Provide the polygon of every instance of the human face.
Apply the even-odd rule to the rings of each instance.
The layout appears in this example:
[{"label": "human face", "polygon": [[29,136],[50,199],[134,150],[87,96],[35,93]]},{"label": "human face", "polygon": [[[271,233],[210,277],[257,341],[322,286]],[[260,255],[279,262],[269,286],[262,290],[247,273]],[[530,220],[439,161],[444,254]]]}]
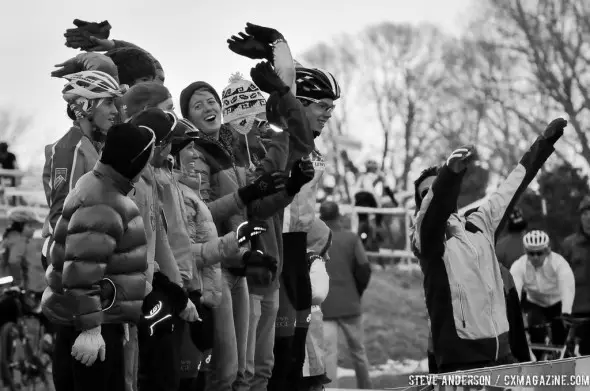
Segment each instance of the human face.
[{"label": "human face", "polygon": [[544,262],[550,251],[548,248],[543,250],[529,251],[526,252],[528,260],[535,268],[538,268],[542,266]]},{"label": "human face", "polygon": [[146,77],[142,77],[135,80],[133,82],[131,85],[132,86],[143,82],[147,82],[154,81],[155,79],[154,77],[148,76],[144,76]]},{"label": "human face", "polygon": [[335,106],[333,100],[328,98],[324,98],[320,100],[317,100],[309,98],[300,98],[311,103],[305,107],[306,116],[309,122],[314,135],[319,136],[328,120],[331,118],[332,113]]},{"label": "human face", "polygon": [[195,168],[195,161],[198,156],[198,152],[193,143],[192,142],[189,144],[179,152],[180,160],[181,167],[184,172],[190,175],[194,174]]},{"label": "human face", "polygon": [[189,108],[188,119],[201,131],[208,135],[212,135],[220,131],[221,123],[221,107],[213,95],[213,94],[206,90],[197,90],[190,99],[189,104]]},{"label": "human face", "polygon": [[33,223],[26,223],[23,227],[22,235],[26,237],[27,238],[32,238],[33,235],[35,230]]},{"label": "human face", "polygon": [[114,98],[103,98],[97,105],[93,110],[92,117],[92,121],[95,126],[104,132],[108,131],[116,122],[118,117],[118,112],[114,102]]},{"label": "human face", "polygon": [[174,105],[171,97],[156,105],[156,107],[162,110],[170,111],[174,111]]},{"label": "human face", "polygon": [[590,210],[584,210],[581,215],[581,221],[583,232],[589,235],[590,235]]},{"label": "human face", "polygon": [[422,181],[418,187],[418,194],[420,195],[420,199],[424,199],[433,183],[436,178],[435,176],[431,176],[426,178]]}]

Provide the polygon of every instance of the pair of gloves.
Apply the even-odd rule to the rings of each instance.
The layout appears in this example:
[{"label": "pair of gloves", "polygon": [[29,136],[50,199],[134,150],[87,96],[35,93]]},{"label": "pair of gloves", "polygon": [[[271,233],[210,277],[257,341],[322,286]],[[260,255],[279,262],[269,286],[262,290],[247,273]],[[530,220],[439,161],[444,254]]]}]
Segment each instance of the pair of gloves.
[{"label": "pair of gloves", "polygon": [[[470,164],[477,159],[477,152],[475,146],[471,145],[465,145],[453,151],[446,161],[446,166],[453,172],[457,174],[465,171]],[[556,118],[548,124],[543,133],[543,138],[552,144],[553,144],[563,135],[564,129],[567,125],[567,120],[560,118]]]},{"label": "pair of gloves", "polygon": [[84,20],[76,19],[72,22],[77,28],[67,29],[64,35],[66,39],[65,45],[70,48],[79,49],[86,51],[92,50],[96,45],[96,39],[108,39],[110,34],[111,26],[107,20],[99,23],[83,21]]}]

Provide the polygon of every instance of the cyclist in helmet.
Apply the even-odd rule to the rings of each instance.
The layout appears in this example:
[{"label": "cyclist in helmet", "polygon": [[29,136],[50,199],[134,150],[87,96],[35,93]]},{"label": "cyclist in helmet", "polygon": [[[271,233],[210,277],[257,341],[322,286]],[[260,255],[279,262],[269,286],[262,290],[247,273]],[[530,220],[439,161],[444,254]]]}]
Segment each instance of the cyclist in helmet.
[{"label": "cyclist in helmet", "polygon": [[[552,340],[554,344],[562,344],[565,339],[565,332],[562,322],[557,317],[571,313],[575,292],[575,282],[573,273],[567,261],[560,255],[551,251],[549,236],[544,231],[534,230],[527,233],[523,238],[523,242],[526,253],[514,262],[510,270],[513,277],[516,289],[520,297],[522,297],[522,290],[526,291],[527,296],[523,304],[523,311],[528,314],[528,326],[541,324],[547,322],[552,322]],[[545,337],[542,329],[530,328],[531,343],[543,343]]]},{"label": "cyclist in helmet", "polygon": [[51,237],[57,221],[61,215],[64,201],[67,195],[81,176],[92,169],[98,160],[108,130],[115,122],[118,117],[118,113],[113,99],[121,96],[120,87],[116,80],[108,74],[101,71],[84,71],[64,76],[68,81],[61,94],[67,103],[67,114],[73,120],[73,125],[67,133],[54,143],[45,147],[45,163],[43,173],[43,183],[47,201],[50,210],[43,229],[43,237],[47,239],[44,244],[42,255],[42,262],[46,269],[47,263],[45,257],[51,244]]},{"label": "cyclist in helmet", "polygon": [[36,244],[31,240],[37,224],[40,224],[40,220],[34,211],[26,207],[15,207],[8,212],[8,217],[9,225],[3,235],[2,245],[4,252],[2,261],[2,265],[5,272],[2,274],[12,275],[15,283],[22,286],[26,289],[41,294],[45,287],[44,276],[44,272],[36,257]]}]

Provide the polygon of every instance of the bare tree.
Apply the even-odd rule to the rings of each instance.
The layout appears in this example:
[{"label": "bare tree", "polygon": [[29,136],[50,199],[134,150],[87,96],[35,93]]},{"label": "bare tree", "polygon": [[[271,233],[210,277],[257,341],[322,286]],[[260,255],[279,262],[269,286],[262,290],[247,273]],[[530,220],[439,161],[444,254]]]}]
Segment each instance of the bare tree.
[{"label": "bare tree", "polygon": [[[444,44],[447,38],[442,32],[432,25],[413,26],[408,24],[384,23],[367,29],[364,36],[364,73],[368,81],[369,99],[376,109],[377,119],[383,134],[384,144],[381,159],[381,165],[384,170],[388,161],[396,178],[400,188],[407,188],[409,175],[413,162],[420,158],[427,160],[433,156],[431,147],[441,136],[432,130],[439,118],[438,114],[446,109],[445,88],[445,65],[442,60]],[[401,169],[397,169],[398,163]]]},{"label": "bare tree", "polygon": [[33,121],[33,118],[29,116],[24,116],[16,114],[13,111],[6,107],[0,107],[0,141],[6,142],[10,145],[14,144],[24,137],[28,136],[31,130],[31,126]]}]

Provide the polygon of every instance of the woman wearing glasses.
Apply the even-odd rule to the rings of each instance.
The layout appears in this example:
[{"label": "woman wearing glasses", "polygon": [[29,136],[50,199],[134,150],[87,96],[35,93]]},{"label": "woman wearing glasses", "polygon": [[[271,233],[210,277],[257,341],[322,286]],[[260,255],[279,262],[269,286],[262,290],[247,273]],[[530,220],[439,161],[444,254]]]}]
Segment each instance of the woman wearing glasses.
[{"label": "woman wearing glasses", "polygon": [[[564,325],[558,317],[571,314],[575,293],[575,281],[572,269],[564,258],[551,250],[549,236],[544,231],[534,230],[527,233],[523,239],[525,254],[513,263],[510,269],[518,295],[522,298],[522,291],[526,292],[526,299],[523,303],[523,311],[528,314],[528,327],[551,321],[552,329],[552,343],[556,345],[562,345],[566,337]],[[531,343],[544,343],[544,328],[529,328]]]}]

